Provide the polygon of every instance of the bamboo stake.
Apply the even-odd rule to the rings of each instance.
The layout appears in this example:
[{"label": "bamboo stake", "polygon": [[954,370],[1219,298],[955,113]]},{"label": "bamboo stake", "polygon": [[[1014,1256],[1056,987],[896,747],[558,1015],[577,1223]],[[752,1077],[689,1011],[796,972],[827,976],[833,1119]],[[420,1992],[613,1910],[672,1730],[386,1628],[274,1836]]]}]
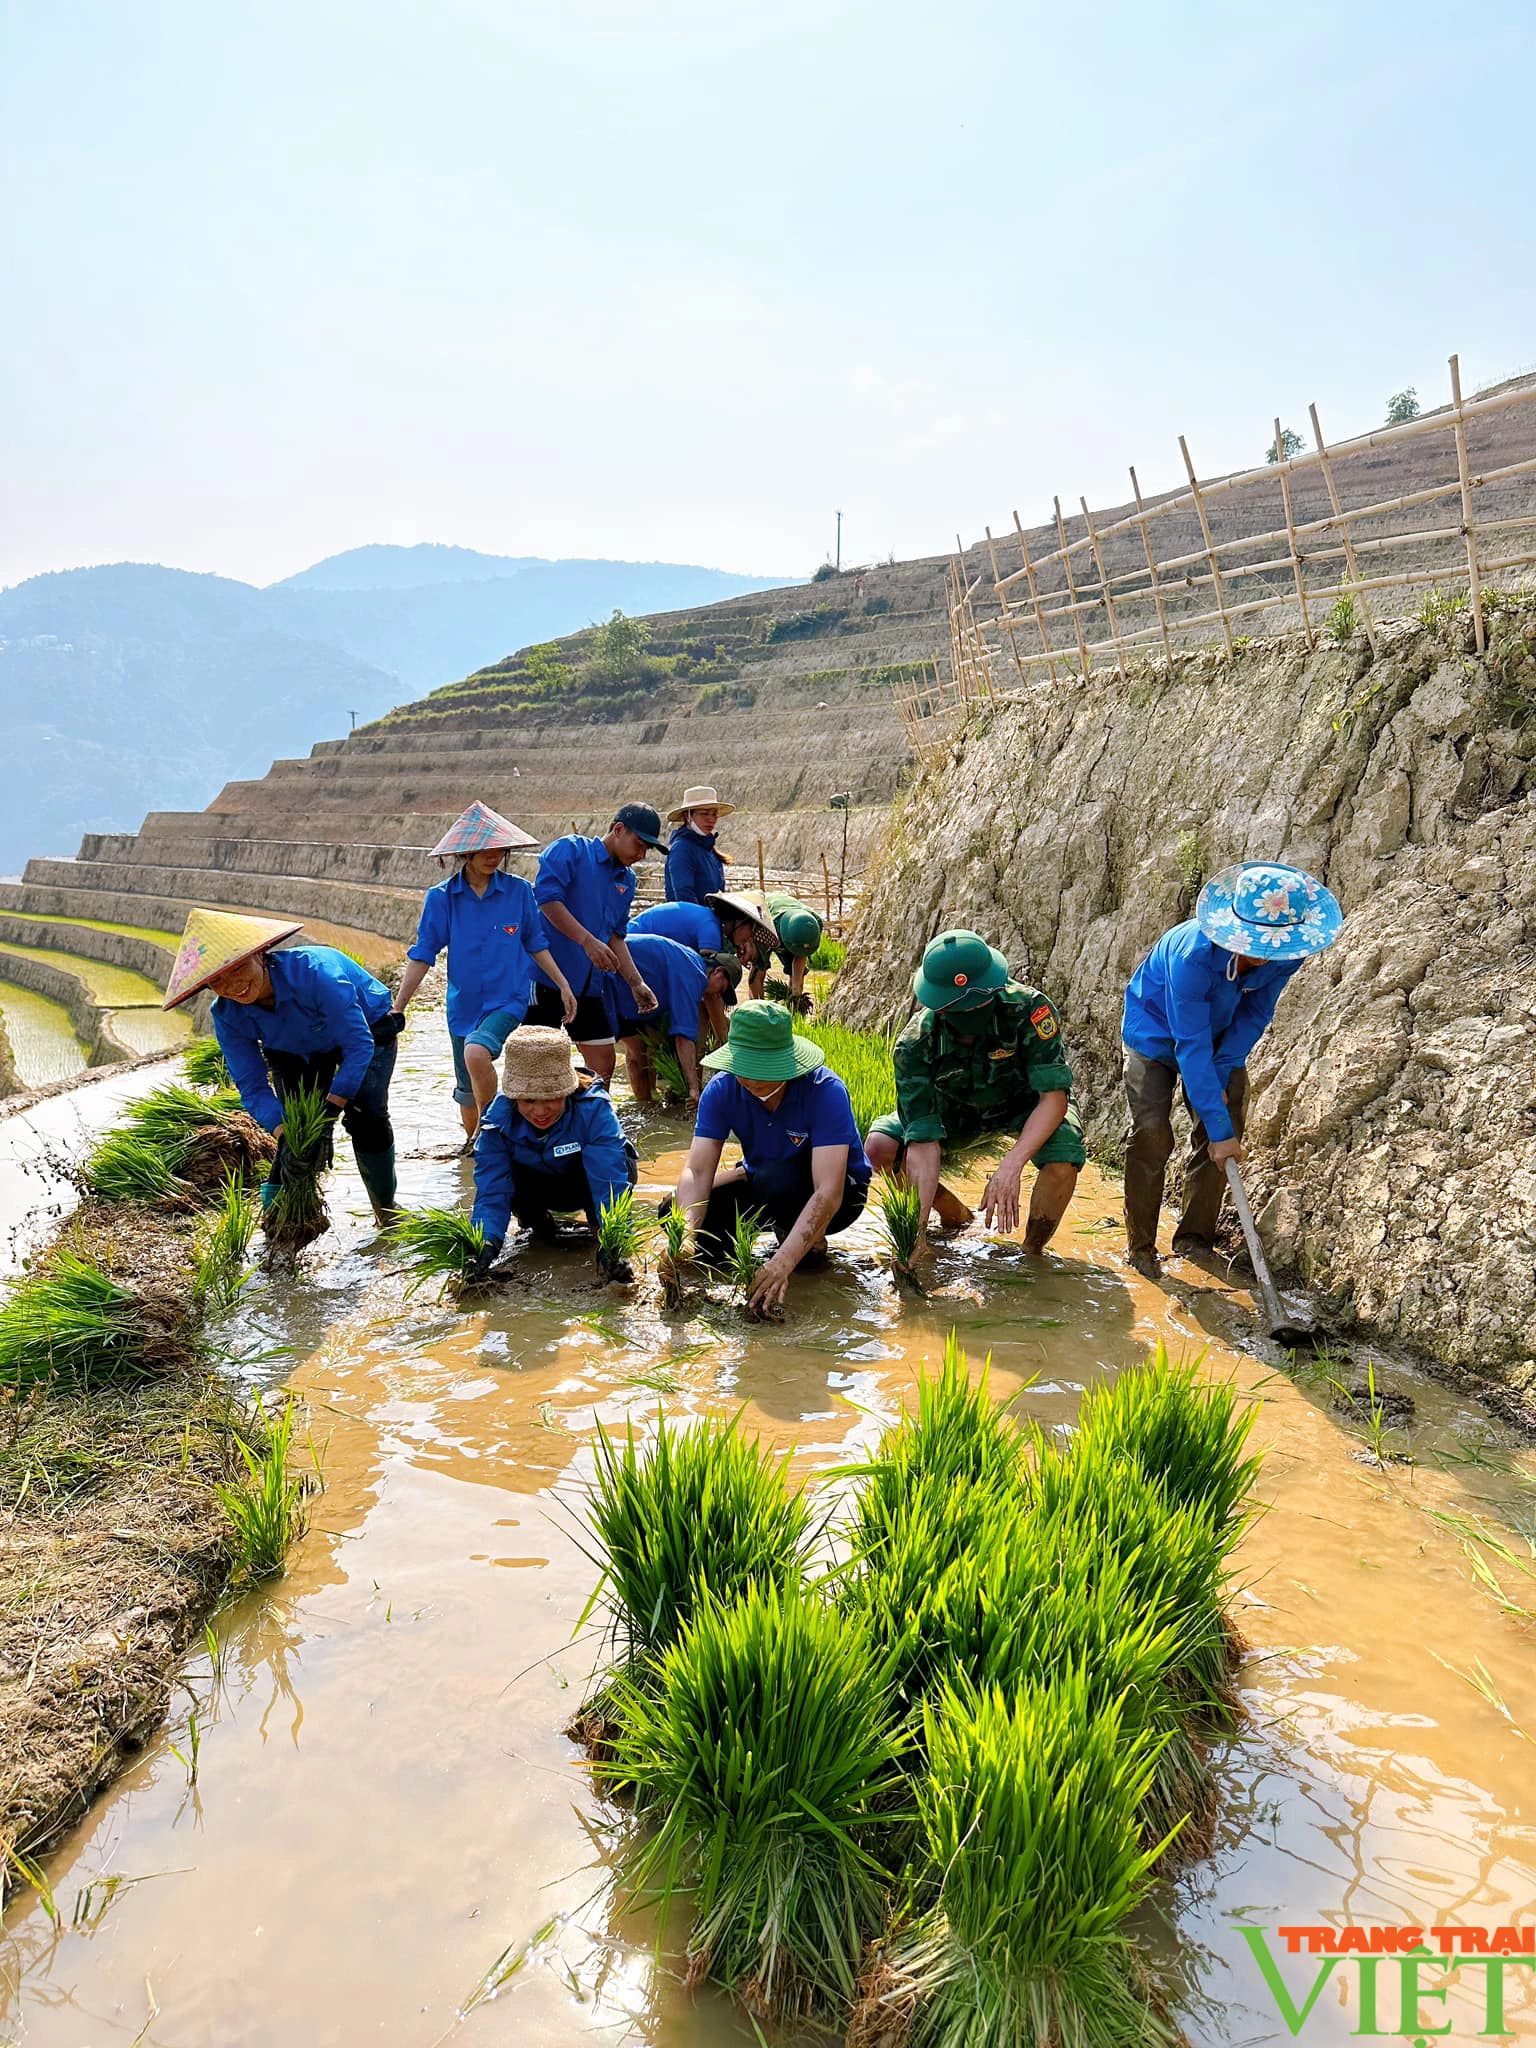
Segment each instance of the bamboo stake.
[{"label": "bamboo stake", "polygon": [[824,898],[826,922],[830,929],[832,923],[831,896],[829,868],[826,855],[823,850],[820,857],[823,870],[824,886]]},{"label": "bamboo stake", "polygon": [[1120,633],[1101,548],[1086,498],[1080,495],[1080,504],[1099,576],[1102,600],[1111,635],[1116,647],[1116,663],[1122,681],[1128,680],[1123,655],[1120,650]]},{"label": "bamboo stake", "polygon": [[1470,600],[1474,618],[1476,651],[1481,655],[1486,650],[1486,639],[1467,452],[1459,371],[1459,355],[1451,354],[1449,364],[1454,410],[1454,432],[1462,513],[1462,528],[1466,546]]},{"label": "bamboo stake", "polygon": [[1133,464],[1129,471],[1134,496],[1137,507],[1151,590],[1170,673],[1173,666],[1174,655],[1161,592],[1158,581],[1157,565],[1150,537],[1150,528],[1136,471]]},{"label": "bamboo stake", "polygon": [[[1316,406],[1312,404],[1308,407],[1329,500],[1336,517],[1343,521],[1344,514],[1334,478],[1332,466],[1321,431]],[[1341,526],[1341,537],[1351,584],[1358,584],[1359,576],[1352,535],[1347,523]],[[1369,643],[1374,654],[1377,647],[1376,627],[1370,606],[1361,592],[1360,608]]]},{"label": "bamboo stake", "polygon": [[[1001,601],[1001,620],[1009,641],[1016,671],[1022,684],[1025,679],[1013,627],[1010,608],[1005,597]],[[995,592],[1000,578],[1000,567],[993,537],[989,525],[984,530],[991,563]]]},{"label": "bamboo stake", "polygon": [[[1016,507],[1012,513],[1023,565],[1023,572],[1026,576],[1040,636],[1042,651],[1050,657],[1054,654],[1044,623],[1044,615],[1026,537]],[[1049,668],[1049,674],[1052,681],[1056,680],[1056,665],[1052,657]]]},{"label": "bamboo stake", "polygon": [[1309,651],[1315,651],[1316,641],[1309,613],[1308,601],[1297,543],[1292,500],[1289,482],[1289,461],[1283,454],[1284,443],[1281,423],[1277,415],[1275,421],[1275,446],[1294,581],[1301,610],[1302,625]]},{"label": "bamboo stake", "polygon": [[1055,517],[1068,589],[1074,612],[1073,622],[1085,683],[1090,677],[1090,661],[1080,618],[1077,614],[1077,588],[1072,569],[1059,496],[1053,499]]},{"label": "bamboo stake", "polygon": [[1211,532],[1203,498],[1194,466],[1190,457],[1185,437],[1180,434],[1179,444],[1188,475],[1191,493],[1198,515],[1212,574],[1216,600],[1226,646],[1229,653],[1233,651],[1233,639],[1226,611],[1225,595],[1213,546]]},{"label": "bamboo stake", "polygon": [[764,841],[760,835],[757,841],[757,854],[759,874],[760,891],[759,902],[765,906],[767,896],[765,870]]}]

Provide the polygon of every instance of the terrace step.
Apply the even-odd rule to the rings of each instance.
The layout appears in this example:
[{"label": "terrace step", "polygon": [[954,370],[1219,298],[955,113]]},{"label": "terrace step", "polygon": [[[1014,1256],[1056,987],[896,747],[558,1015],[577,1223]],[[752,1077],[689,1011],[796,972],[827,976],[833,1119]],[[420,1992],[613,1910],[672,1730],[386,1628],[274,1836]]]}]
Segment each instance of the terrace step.
[{"label": "terrace step", "polygon": [[[318,906],[301,908],[293,897],[304,889],[347,893],[344,886],[276,879],[268,886],[244,887],[230,874],[200,876],[199,871],[64,861],[33,861],[28,867],[52,871],[20,882],[0,882],[0,909],[128,923],[149,922],[179,933],[193,905],[305,919],[305,935],[312,943],[334,945],[357,953],[374,972],[400,957],[399,933],[351,919],[328,918]],[[420,898],[388,891],[396,903],[391,920],[405,926],[398,906],[410,902],[409,931],[413,937]],[[352,904],[351,908],[375,914],[373,904]],[[195,887],[201,878],[214,886]]]}]

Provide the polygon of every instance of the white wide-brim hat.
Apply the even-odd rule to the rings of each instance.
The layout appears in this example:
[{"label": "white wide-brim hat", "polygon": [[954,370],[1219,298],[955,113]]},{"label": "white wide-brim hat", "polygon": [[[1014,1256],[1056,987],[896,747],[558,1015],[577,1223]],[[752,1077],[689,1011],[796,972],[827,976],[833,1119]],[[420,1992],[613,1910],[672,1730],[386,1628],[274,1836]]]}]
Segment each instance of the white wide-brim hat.
[{"label": "white wide-brim hat", "polygon": [[713,786],[693,786],[685,789],[681,802],[667,813],[668,822],[680,823],[691,810],[698,808],[715,808],[721,817],[731,815],[736,807],[729,803],[721,803]]}]

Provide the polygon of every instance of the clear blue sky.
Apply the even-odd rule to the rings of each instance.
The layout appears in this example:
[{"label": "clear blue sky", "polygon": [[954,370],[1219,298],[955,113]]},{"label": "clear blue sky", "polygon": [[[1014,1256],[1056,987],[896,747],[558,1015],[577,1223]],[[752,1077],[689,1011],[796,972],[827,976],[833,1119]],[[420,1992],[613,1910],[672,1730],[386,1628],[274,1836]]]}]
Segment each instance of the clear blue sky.
[{"label": "clear blue sky", "polygon": [[708,0],[269,0],[15,1],[0,17],[0,584],[46,569],[126,557],[265,581],[364,540],[443,540],[508,553],[613,555],[805,574],[831,545],[834,507],[845,511],[845,560],[930,552],[1063,499],[1120,500],[1131,459],[1148,489],[1174,482],[1182,429],[1204,474],[1259,458],[1275,411],[1302,427],[1312,398],[1331,436],[1370,426],[1403,384],[1436,402],[1455,347],[1469,388],[1536,361],[1530,106],[1536,14],[1529,4],[1252,6],[783,0],[749,8]]}]

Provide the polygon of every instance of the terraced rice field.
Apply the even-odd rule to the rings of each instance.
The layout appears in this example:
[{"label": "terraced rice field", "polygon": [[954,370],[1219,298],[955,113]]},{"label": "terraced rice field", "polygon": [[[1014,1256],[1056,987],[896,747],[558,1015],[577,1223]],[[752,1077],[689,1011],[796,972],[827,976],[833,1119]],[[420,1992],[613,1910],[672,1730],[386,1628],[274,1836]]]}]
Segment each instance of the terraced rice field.
[{"label": "terraced rice field", "polygon": [[142,940],[175,948],[180,942],[180,934],[160,929],[98,920],[29,911],[16,913],[37,924],[80,927],[121,934]]},{"label": "terraced rice field", "polygon": [[85,984],[97,1002],[115,1009],[148,1006],[159,1008],[163,991],[146,976],[134,971],[61,950],[0,943],[0,954],[27,959],[74,974]]},{"label": "terraced rice field", "polygon": [[85,1068],[85,1051],[75,1037],[68,1013],[60,1004],[26,990],[0,981],[0,1012],[12,1050],[18,1076],[25,1088],[40,1087],[69,1077]]},{"label": "terraced rice field", "polygon": [[192,1019],[183,1011],[165,1012],[159,1009],[134,1008],[113,1011],[111,1021],[112,1031],[119,1041],[141,1055],[178,1049],[192,1037]]}]

